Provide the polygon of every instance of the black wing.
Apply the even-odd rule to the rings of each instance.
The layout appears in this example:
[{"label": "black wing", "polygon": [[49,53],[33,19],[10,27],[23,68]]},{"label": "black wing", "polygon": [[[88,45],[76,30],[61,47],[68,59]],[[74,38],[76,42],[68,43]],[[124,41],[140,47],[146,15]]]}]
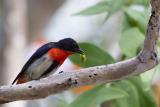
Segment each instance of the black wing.
[{"label": "black wing", "polygon": [[54,42],[50,42],[40,47],[30,58],[23,67],[21,71],[17,76],[12,83],[12,86],[16,81],[28,68],[33,62],[42,56],[46,53],[52,48],[56,45],[55,44]]}]

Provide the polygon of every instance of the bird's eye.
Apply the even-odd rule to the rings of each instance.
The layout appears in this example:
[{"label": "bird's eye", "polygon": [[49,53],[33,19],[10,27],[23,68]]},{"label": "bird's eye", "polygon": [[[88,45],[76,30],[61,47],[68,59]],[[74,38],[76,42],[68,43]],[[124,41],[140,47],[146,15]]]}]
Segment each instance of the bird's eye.
[{"label": "bird's eye", "polygon": [[71,45],[74,47],[78,46],[74,43]]}]

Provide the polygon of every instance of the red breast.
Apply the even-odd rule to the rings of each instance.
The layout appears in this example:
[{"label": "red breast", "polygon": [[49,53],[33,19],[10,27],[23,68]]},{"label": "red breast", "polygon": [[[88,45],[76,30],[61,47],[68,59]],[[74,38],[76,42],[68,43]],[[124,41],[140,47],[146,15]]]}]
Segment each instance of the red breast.
[{"label": "red breast", "polygon": [[48,53],[51,59],[54,60],[58,61],[61,65],[62,64],[66,58],[70,55],[74,53],[75,52],[72,52],[64,50],[57,48],[53,48],[49,50]]}]

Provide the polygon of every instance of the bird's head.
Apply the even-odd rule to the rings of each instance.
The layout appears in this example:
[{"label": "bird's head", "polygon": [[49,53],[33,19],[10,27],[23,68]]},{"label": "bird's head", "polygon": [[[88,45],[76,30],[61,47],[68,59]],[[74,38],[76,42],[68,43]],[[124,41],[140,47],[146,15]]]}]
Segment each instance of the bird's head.
[{"label": "bird's head", "polygon": [[64,39],[63,39],[57,42],[58,47],[61,49],[74,53],[84,54],[84,52],[79,46],[77,42],[71,38],[66,38]]}]

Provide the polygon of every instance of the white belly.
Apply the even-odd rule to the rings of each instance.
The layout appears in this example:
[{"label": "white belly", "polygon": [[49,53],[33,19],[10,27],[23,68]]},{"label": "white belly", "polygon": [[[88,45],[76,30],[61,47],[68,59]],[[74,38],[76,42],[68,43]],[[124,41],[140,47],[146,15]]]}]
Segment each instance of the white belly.
[{"label": "white belly", "polygon": [[39,79],[42,75],[52,64],[52,59],[51,61],[49,57],[46,53],[45,55],[41,57],[41,58],[37,60],[29,67],[27,71],[29,74],[29,78],[32,79]]}]

